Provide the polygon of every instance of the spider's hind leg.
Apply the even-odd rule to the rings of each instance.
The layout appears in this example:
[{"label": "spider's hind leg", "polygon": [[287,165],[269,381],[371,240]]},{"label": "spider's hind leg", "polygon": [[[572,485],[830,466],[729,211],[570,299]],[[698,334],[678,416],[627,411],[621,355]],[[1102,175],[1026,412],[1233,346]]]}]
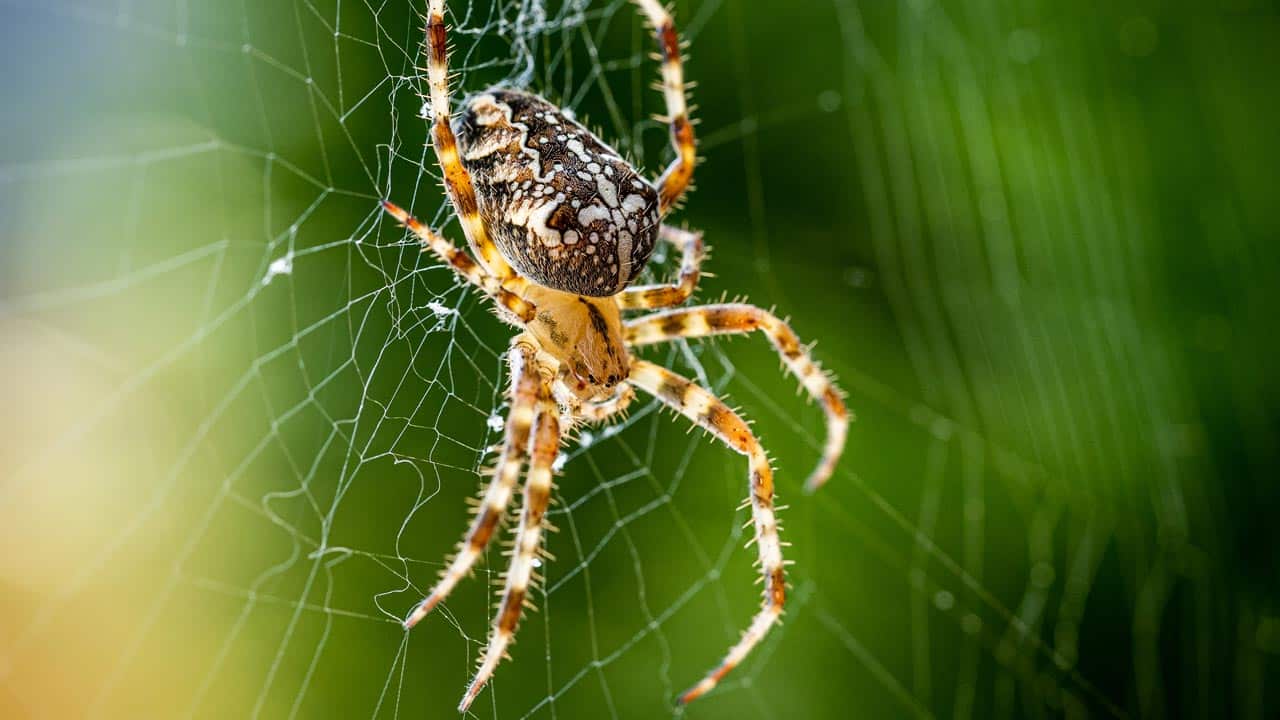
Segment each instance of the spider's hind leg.
[{"label": "spider's hind leg", "polygon": [[558,453],[560,442],[559,410],[545,384],[540,384],[536,424],[524,492],[524,503],[500,602],[480,665],[458,708],[464,713],[491,677],[512,641],[527,599],[535,561],[540,549],[545,517],[551,498],[553,464]]},{"label": "spider's hind leg", "polygon": [[535,361],[536,351],[527,339],[517,337],[508,355],[512,383],[510,391],[511,402],[501,453],[492,478],[469,529],[457,552],[425,599],[421,601],[403,623],[406,628],[412,628],[452,591],[460,579],[466,576],[488,545],[505,513],[525,458],[542,382]]},{"label": "spider's hind leg", "polygon": [[740,641],[730,649],[721,663],[678,699],[681,704],[688,703],[709,691],[729,672],[738,665],[763,638],[782,613],[786,592],[785,575],[774,505],[774,490],[772,469],[764,450],[742,418],[708,391],[691,381],[652,363],[636,359],[629,381],[710,432],[722,442],[748,458],[750,478],[750,502],[760,568],[764,582],[763,603]]}]

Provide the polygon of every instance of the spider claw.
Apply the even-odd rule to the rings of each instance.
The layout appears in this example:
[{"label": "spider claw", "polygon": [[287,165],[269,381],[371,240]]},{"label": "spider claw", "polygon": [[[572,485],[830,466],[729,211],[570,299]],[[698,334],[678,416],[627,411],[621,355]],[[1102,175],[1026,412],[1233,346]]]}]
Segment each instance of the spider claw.
[{"label": "spider claw", "polygon": [[403,223],[403,219],[407,217],[407,213],[398,206],[388,200],[382,199],[380,204],[384,211],[396,218],[399,221]]},{"label": "spider claw", "polygon": [[716,686],[720,680],[731,670],[733,666],[727,665],[718,669],[704,678],[677,698],[677,704],[681,706],[685,705],[697,699]]},{"label": "spider claw", "polygon": [[811,495],[823,486],[830,477],[832,473],[832,469],[824,466],[812,472],[805,482],[803,489],[803,493]]},{"label": "spider claw", "polygon": [[483,687],[477,687],[473,682],[460,702],[458,706],[458,713],[466,713],[472,703],[482,688]]},{"label": "spider claw", "polygon": [[410,630],[432,611],[442,598],[434,592],[417,605],[411,613],[402,621],[402,625],[405,630]]}]

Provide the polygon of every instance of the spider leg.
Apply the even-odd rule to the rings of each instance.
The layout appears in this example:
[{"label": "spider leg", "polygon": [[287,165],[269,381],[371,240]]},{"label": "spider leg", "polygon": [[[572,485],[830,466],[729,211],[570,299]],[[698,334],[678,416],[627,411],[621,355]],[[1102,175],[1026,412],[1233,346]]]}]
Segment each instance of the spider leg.
[{"label": "spider leg", "polygon": [[682,197],[690,185],[697,160],[694,129],[688,115],[680,42],[671,14],[656,0],[634,0],[651,24],[662,56],[662,87],[667,109],[667,121],[670,125],[671,138],[677,157],[659,179],[660,212],[665,215]]},{"label": "spider leg", "polygon": [[849,414],[840,392],[828,376],[810,357],[789,326],[770,312],[748,304],[719,304],[662,311],[625,322],[624,332],[628,343],[635,346],[655,343],[677,338],[691,338],[722,334],[741,334],[759,330],[765,333],[789,369],[811,396],[822,404],[827,422],[827,435],[821,460],[805,483],[806,490],[812,492],[825,483],[832,473],[844,448],[849,420]]},{"label": "spider leg", "polygon": [[508,362],[511,377],[510,398],[511,404],[504,435],[504,442],[496,468],[471,525],[452,560],[426,598],[419,603],[403,623],[406,629],[412,628],[452,591],[460,579],[466,576],[487,546],[504,515],[523,464],[542,382],[535,363],[536,350],[526,336],[517,336],[508,352]]},{"label": "spider leg", "polygon": [[662,224],[658,238],[667,240],[680,250],[682,256],[678,279],[675,284],[644,285],[628,288],[617,296],[618,305],[624,309],[650,309],[670,307],[682,304],[692,295],[699,279],[701,265],[705,257],[705,251],[702,234]]},{"label": "spider leg", "polygon": [[418,237],[426,250],[431,252],[458,275],[482,290],[501,306],[525,323],[533,320],[537,308],[507,287],[520,287],[519,278],[513,276],[512,280],[504,283],[489,273],[468,254],[431,230],[403,209],[384,199],[382,203],[384,210]]},{"label": "spider leg", "polygon": [[765,452],[744,420],[708,391],[691,381],[652,363],[635,359],[629,380],[636,386],[652,394],[665,404],[710,432],[722,442],[748,458],[750,478],[750,501],[759,562],[765,585],[762,605],[740,641],[731,648],[722,662],[678,699],[682,705],[708,692],[730,671],[739,664],[763,638],[782,613],[786,593],[784,568],[774,508],[774,492],[772,470]]},{"label": "spider leg", "polygon": [[515,633],[527,596],[535,560],[539,552],[545,514],[549,505],[552,485],[552,466],[557,455],[561,438],[558,409],[552,400],[546,386],[541,385],[529,468],[524,489],[524,502],[500,604],[494,619],[489,639],[478,670],[459,705],[459,712],[464,713],[492,676],[497,665],[504,658]]},{"label": "spider leg", "polygon": [[634,400],[635,391],[627,382],[618,383],[613,395],[603,400],[584,401],[573,392],[570,386],[567,366],[562,366],[552,386],[553,397],[564,411],[561,423],[564,430],[580,421],[591,423],[600,423],[624,412]]},{"label": "spider leg", "polygon": [[444,177],[446,187],[472,251],[491,274],[504,281],[512,277],[515,273],[489,237],[479,213],[477,198],[470,175],[461,161],[456,138],[451,128],[450,93],[448,77],[447,48],[447,34],[444,18],[444,0],[430,0],[424,42],[428,56],[427,74],[430,87],[429,99],[433,121],[432,132],[434,149]]},{"label": "spider leg", "polygon": [[614,396],[602,401],[594,401],[581,404],[577,411],[577,417],[591,423],[598,423],[603,422],[625,411],[634,399],[635,395],[634,387],[627,383],[620,383]]}]

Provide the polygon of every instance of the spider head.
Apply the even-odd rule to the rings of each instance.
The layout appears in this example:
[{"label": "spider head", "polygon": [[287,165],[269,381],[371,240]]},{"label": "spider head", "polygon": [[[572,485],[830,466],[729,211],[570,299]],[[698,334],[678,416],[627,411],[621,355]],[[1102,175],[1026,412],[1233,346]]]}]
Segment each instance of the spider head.
[{"label": "spider head", "polygon": [[528,330],[538,341],[542,349],[560,361],[566,385],[581,399],[590,399],[611,392],[614,387],[628,377],[630,370],[629,355],[622,340],[620,315],[616,304],[609,298],[584,297],[533,285],[527,292],[527,296],[538,308],[538,315],[528,326]]}]

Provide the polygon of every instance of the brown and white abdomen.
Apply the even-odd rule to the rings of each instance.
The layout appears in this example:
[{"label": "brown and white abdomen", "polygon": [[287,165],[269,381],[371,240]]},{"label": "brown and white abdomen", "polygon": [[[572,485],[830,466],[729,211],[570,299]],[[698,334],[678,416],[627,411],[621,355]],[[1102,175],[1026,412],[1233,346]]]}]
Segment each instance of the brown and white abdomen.
[{"label": "brown and white abdomen", "polygon": [[581,295],[606,296],[620,292],[640,273],[654,248],[660,221],[657,190],[613,150],[555,106],[527,92],[507,89],[492,89],[467,99],[452,121],[464,164],[472,176],[480,212],[490,236],[506,259],[524,276],[541,286]]}]

